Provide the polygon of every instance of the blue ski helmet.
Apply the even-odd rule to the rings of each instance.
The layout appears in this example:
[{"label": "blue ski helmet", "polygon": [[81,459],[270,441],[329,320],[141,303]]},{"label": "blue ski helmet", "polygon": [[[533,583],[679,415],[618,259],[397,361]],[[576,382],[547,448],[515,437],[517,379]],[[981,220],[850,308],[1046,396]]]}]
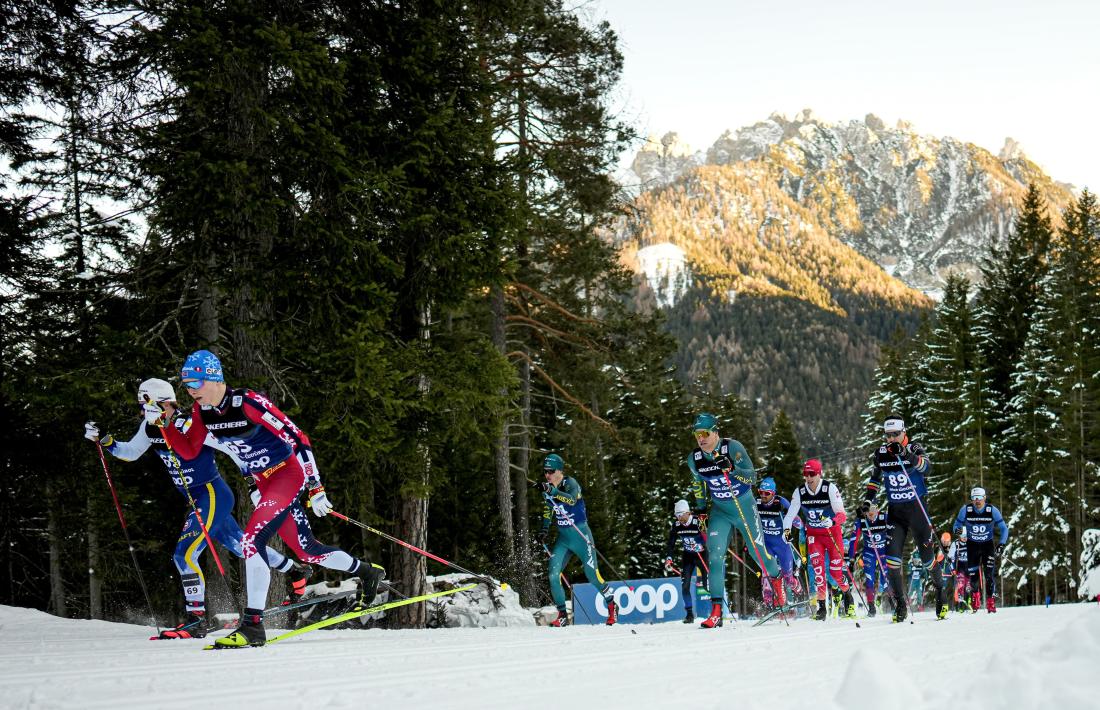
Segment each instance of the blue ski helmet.
[{"label": "blue ski helmet", "polygon": [[190,354],[186,359],[181,371],[181,379],[194,379],[202,381],[224,382],[224,378],[222,365],[218,357],[208,350],[200,350]]},{"label": "blue ski helmet", "polygon": [[769,491],[774,494],[777,490],[775,481],[772,477],[767,477],[762,480],[758,487],[759,492]]},{"label": "blue ski helmet", "polygon": [[564,461],[558,454],[552,453],[545,457],[543,464],[544,470],[564,470]]},{"label": "blue ski helmet", "polygon": [[698,414],[693,423],[693,430],[703,430],[716,431],[718,427],[718,419],[712,414],[704,412],[699,414]]}]

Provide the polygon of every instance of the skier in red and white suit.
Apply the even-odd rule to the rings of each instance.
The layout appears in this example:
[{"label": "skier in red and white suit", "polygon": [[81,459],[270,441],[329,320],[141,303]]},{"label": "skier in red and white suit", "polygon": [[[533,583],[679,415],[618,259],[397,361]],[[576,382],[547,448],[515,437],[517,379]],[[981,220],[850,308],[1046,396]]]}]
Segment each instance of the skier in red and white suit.
[{"label": "skier in red and white suit", "polygon": [[822,478],[822,465],[819,459],[811,459],[805,462],[803,470],[804,484],[795,490],[790,501],[790,506],[783,520],[783,536],[790,541],[792,524],[801,510],[806,530],[808,556],[814,574],[818,608],[815,618],[823,621],[826,615],[825,596],[826,590],[823,557],[828,552],[829,562],[829,573],[840,590],[833,602],[843,602],[842,614],[846,616],[854,616],[855,609],[849,584],[844,575],[845,561],[841,527],[846,517],[840,490],[835,483]]},{"label": "skier in red and white suit", "polygon": [[361,601],[369,604],[385,572],[380,566],[357,560],[338,548],[309,549],[311,536],[301,536],[299,528],[305,521],[304,513],[297,501],[299,493],[308,485],[310,505],[317,516],[325,516],[333,509],[321,484],[309,440],[303,432],[267,398],[247,388],[231,389],[225,383],[221,363],[213,353],[201,349],[188,357],[181,371],[181,380],[194,400],[190,428],[185,434],[172,427],[166,427],[168,443],[186,458],[192,458],[202,446],[208,433],[231,449],[251,474],[259,493],[255,508],[244,528],[242,543],[245,560],[247,603],[244,616],[237,631],[215,642],[215,646],[231,648],[263,644],[266,640],[262,616],[270,580],[270,572],[265,561],[267,542],[277,533],[302,559],[358,575],[363,581]]}]

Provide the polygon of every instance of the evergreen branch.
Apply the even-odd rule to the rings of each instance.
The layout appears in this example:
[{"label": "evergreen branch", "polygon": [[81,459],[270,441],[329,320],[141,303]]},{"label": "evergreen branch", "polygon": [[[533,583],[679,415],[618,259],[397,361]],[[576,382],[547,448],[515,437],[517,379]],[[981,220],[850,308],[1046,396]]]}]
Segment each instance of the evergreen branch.
[{"label": "evergreen branch", "polygon": [[573,313],[553,299],[539,291],[521,282],[513,281],[509,285],[528,294],[533,296],[571,320],[594,325],[600,324],[598,320],[577,315]]},{"label": "evergreen branch", "polygon": [[514,357],[528,361],[528,365],[555,391],[568,401],[573,404],[590,418],[604,426],[612,435],[617,437],[617,433],[613,425],[609,423],[572,395],[534,362],[528,354],[521,351],[514,351],[507,354],[508,359]]}]

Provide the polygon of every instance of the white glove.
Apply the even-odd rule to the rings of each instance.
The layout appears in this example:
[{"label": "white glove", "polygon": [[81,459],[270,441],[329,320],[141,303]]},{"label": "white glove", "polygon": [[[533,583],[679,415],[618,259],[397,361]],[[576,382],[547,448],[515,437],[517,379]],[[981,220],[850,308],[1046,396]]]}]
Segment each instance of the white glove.
[{"label": "white glove", "polygon": [[97,423],[93,421],[90,421],[85,423],[85,438],[93,442],[98,443],[100,439],[100,434]]},{"label": "white glove", "polygon": [[322,518],[332,512],[333,508],[327,497],[323,488],[319,487],[311,490],[309,499],[310,505],[315,515]]},{"label": "white glove", "polygon": [[254,508],[259,506],[262,496],[258,488],[252,488],[250,492],[250,498],[252,502]]}]

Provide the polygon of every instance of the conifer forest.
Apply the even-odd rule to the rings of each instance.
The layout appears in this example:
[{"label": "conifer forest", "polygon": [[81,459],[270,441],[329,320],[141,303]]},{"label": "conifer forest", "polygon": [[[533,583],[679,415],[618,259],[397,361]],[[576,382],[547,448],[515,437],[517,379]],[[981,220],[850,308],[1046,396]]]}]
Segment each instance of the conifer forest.
[{"label": "conifer forest", "polygon": [[[844,361],[808,362],[790,352],[835,332],[804,316],[802,306],[761,297],[739,301],[738,324],[773,355],[750,363],[683,354],[693,317],[732,318],[701,278],[677,308],[638,307],[639,281],[608,236],[611,223],[636,206],[612,177],[619,156],[638,136],[615,98],[624,63],[615,30],[556,0],[138,1],[0,0],[0,603],[76,618],[138,619],[145,606],[135,562],[158,617],[179,615],[179,579],[170,557],[188,508],[155,456],[102,462],[83,425],[128,440],[141,423],[138,383],[153,377],[170,381],[183,408],[192,405],[178,376],[185,356],[203,347],[221,356],[227,383],[264,393],[308,435],[335,510],[475,570],[509,581],[528,607],[548,604],[545,555],[534,538],[542,519],[542,458],[555,451],[584,489],[591,529],[616,578],[659,576],[674,502],[689,497],[692,418],[711,411],[786,497],[799,484],[804,458],[819,455],[853,511],[862,497],[885,416],[901,415],[932,461],[928,513],[947,530],[974,486],[983,485],[1011,528],[1001,567],[1004,604],[1075,600],[1081,578],[1099,559],[1100,480],[1100,208],[1087,188],[1063,211],[1029,189],[1008,235],[983,258],[980,279],[952,276],[939,303],[904,304],[886,318],[869,313],[850,352],[873,373],[868,400],[829,387]],[[419,555],[330,516],[310,521],[320,540],[372,557],[408,595],[423,591],[425,575],[446,571]],[[247,519],[248,485],[226,458],[217,461]],[[799,433],[827,429],[834,421],[859,435],[799,441]],[[731,592],[744,597],[760,582],[730,565]],[[428,624],[424,605],[409,605],[394,620],[405,627]],[[754,373],[749,390],[723,387],[731,370]],[[778,390],[805,405],[792,411],[761,399]],[[236,605],[213,583],[211,606]],[[229,578],[238,589],[243,567],[230,557]],[[851,317],[834,308],[829,323]]]}]

